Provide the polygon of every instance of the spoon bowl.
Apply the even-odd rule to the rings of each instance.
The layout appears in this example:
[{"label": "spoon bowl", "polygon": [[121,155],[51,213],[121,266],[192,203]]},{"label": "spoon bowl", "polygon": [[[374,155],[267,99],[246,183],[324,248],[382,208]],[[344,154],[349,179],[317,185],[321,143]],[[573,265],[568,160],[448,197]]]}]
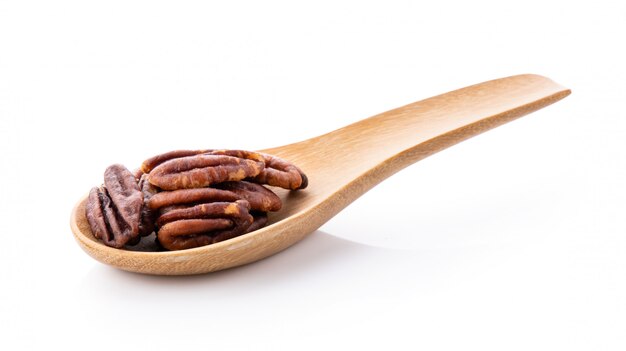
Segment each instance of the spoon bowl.
[{"label": "spoon bowl", "polygon": [[142,252],[108,247],[93,237],[85,215],[86,195],[74,206],[70,221],[71,229],[80,247],[96,260],[123,270],[148,274],[171,275],[200,274],[238,266],[256,261],[286,249],[314,231],[352,202],[377,184],[398,171],[426,157],[462,141],[549,105],[569,95],[570,91],[547,78],[536,75],[518,75],[481,83],[416,102],[360,121],[326,134],[300,142],[261,151],[286,159],[299,166],[308,175],[309,187],[301,191],[287,191],[280,189],[276,191],[283,201],[283,208],[279,212],[271,214],[269,225],[259,230],[215,244],[186,250],[161,252]]}]

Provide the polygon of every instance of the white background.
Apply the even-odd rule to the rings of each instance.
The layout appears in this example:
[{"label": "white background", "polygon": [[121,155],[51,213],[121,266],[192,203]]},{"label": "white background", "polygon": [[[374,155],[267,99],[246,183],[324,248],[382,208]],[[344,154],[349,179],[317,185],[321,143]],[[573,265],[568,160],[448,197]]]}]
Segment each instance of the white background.
[{"label": "white background", "polygon": [[[624,1],[530,1],[525,2],[481,1],[283,2],[41,1],[0,1],[0,285],[0,349],[59,348],[181,350],[267,349],[586,350],[624,350],[626,346],[626,79],[626,6]],[[404,170],[369,192],[308,238],[274,257],[237,269],[194,277],[154,277],[122,272],[93,261],[75,243],[68,224],[73,203],[101,180],[104,167],[119,162],[133,169],[147,156],[174,149],[213,147],[259,149],[302,140],[401,105],[478,82],[521,73],[543,74],[572,89],[573,94],[559,103],[442,152]]]}]

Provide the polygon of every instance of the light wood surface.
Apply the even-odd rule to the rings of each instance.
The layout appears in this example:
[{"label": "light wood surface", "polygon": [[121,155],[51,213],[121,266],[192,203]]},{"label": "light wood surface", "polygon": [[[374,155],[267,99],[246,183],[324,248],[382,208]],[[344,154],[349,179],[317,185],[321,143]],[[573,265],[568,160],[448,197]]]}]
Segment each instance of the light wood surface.
[{"label": "light wood surface", "polygon": [[302,191],[290,192],[281,190],[277,192],[284,202],[282,210],[270,217],[270,225],[260,230],[213,245],[188,250],[168,252],[139,252],[110,248],[97,241],[92,235],[84,213],[85,198],[81,199],[73,209],[70,220],[72,232],[81,248],[98,261],[124,270],[150,274],[177,275],[206,273],[250,263],[274,254],[292,245],[311,233],[372,187],[398,171],[428,156],[476,135],[551,104],[569,95],[570,91],[547,78],[536,75],[519,75],[482,83],[413,103],[375,116],[315,138],[262,151],[276,155],[291,161],[303,169],[309,179],[309,187]]}]

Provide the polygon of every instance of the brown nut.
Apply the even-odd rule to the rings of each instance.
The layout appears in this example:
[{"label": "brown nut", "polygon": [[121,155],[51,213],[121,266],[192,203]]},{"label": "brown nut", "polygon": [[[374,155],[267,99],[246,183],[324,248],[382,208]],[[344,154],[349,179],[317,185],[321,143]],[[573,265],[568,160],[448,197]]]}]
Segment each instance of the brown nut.
[{"label": "brown nut", "polygon": [[262,228],[267,225],[268,219],[268,215],[264,212],[252,212],[253,219],[253,223],[250,225],[246,231],[246,233],[252,232]]},{"label": "brown nut", "polygon": [[138,185],[142,193],[143,199],[143,203],[141,211],[141,218],[139,226],[139,236],[146,236],[150,234],[154,231],[154,226],[158,213],[158,212],[151,209],[148,205],[152,197],[158,193],[159,189],[150,183],[147,179],[147,175],[143,174],[139,180]]},{"label": "brown nut", "polygon": [[226,181],[236,181],[251,177],[257,176],[264,167],[263,162],[224,155],[215,155],[199,154],[201,155],[188,156],[174,159],[164,162],[152,170],[149,175],[148,180],[154,185],[165,190],[172,190],[205,187],[209,185]]},{"label": "brown nut", "polygon": [[241,150],[212,150],[207,154],[220,155],[225,155],[254,160],[259,160],[263,162],[265,166],[257,176],[251,178],[252,181],[262,184],[266,184],[292,190],[302,189],[306,188],[308,184],[308,180],[306,176],[298,167],[287,161],[278,157],[267,154],[260,153]]},{"label": "brown nut", "polygon": [[304,173],[299,168],[287,161],[278,157],[266,154],[262,154],[265,164],[265,168],[256,176],[251,179],[253,181],[262,184],[270,185],[292,190],[305,189],[308,185],[308,179]]},{"label": "brown nut", "polygon": [[167,161],[177,158],[207,153],[213,151],[211,148],[206,150],[178,150],[172,151],[154,156],[144,161],[141,166],[140,170],[144,173],[148,173],[157,166]]},{"label": "brown nut", "polygon": [[223,155],[235,157],[239,158],[252,160],[260,162],[265,163],[265,158],[263,154],[256,152],[241,150],[239,150],[215,149],[217,150],[210,150],[206,152],[207,154],[218,155]]},{"label": "brown nut", "polygon": [[308,184],[308,180],[305,174],[297,167],[291,163],[278,157],[267,154],[242,150],[210,149],[203,150],[178,150],[158,155],[144,161],[141,167],[141,171],[147,174],[159,165],[167,161],[192,156],[205,154],[212,155],[221,155],[235,157],[260,162],[264,164],[258,175],[249,178],[253,181],[262,184],[266,184],[293,190],[302,189],[306,188]]},{"label": "brown nut", "polygon": [[249,213],[249,203],[244,200],[238,200],[234,202],[223,202],[205,203],[185,208],[172,209],[160,216],[157,223],[159,227],[157,238],[162,246],[170,250],[182,250],[211,244],[244,234],[253,222],[253,218]]},{"label": "brown nut", "polygon": [[238,181],[236,182],[226,182],[214,185],[216,188],[226,190],[234,193],[249,202],[252,210],[265,212],[272,211],[278,211],[282,206],[282,201],[275,193],[259,184],[247,182],[248,181]]},{"label": "brown nut", "polygon": [[137,243],[135,238],[139,235],[139,230],[143,197],[134,175],[123,166],[117,164],[108,167],[104,174],[104,187],[95,187],[90,190],[86,207],[86,216],[93,234],[97,238],[102,240],[105,244],[116,248],[120,248],[127,244]]},{"label": "brown nut", "polygon": [[153,195],[147,204],[152,210],[156,210],[175,205],[187,205],[214,202],[233,202],[242,198],[233,192],[212,188],[194,188],[192,189],[183,189],[171,191],[166,191]]},{"label": "brown nut", "polygon": [[249,159],[264,162],[264,158],[260,154],[253,152],[241,150],[211,149],[204,149],[200,150],[177,150],[168,152],[154,156],[144,161],[138,171],[144,173],[148,173],[157,166],[167,161],[178,158],[202,154],[217,154]]}]

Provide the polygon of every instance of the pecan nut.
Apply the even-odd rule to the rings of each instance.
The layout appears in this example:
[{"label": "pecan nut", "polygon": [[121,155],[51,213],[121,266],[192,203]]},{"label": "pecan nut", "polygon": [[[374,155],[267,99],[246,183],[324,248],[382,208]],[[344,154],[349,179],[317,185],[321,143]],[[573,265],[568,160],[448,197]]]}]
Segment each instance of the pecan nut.
[{"label": "pecan nut", "polygon": [[250,177],[250,180],[261,184],[265,184],[293,190],[302,189],[306,188],[308,184],[308,180],[305,174],[298,167],[287,161],[278,157],[267,154],[240,150],[211,150],[208,154],[219,155],[226,155],[249,159],[259,160],[264,163],[264,167],[258,175],[254,177]]},{"label": "pecan nut", "polygon": [[254,181],[262,184],[266,184],[292,190],[305,189],[308,185],[308,178],[300,169],[293,164],[285,160],[278,157],[266,154],[262,154],[265,164],[265,168],[256,176],[251,179]]},{"label": "pecan nut", "polygon": [[155,223],[158,213],[158,212],[151,209],[148,204],[152,197],[158,193],[159,189],[150,183],[147,179],[147,175],[143,174],[139,180],[138,185],[142,193],[143,198],[143,202],[141,212],[139,228],[139,236],[146,236],[150,234],[154,231]]},{"label": "pecan nut", "polygon": [[236,194],[250,203],[251,210],[267,212],[270,211],[278,211],[282,206],[282,201],[275,193],[259,184],[243,181],[236,182],[226,182],[215,185],[216,188],[232,192]]},{"label": "pecan nut", "polygon": [[224,155],[220,155],[198,154],[200,155],[189,156],[172,159],[161,164],[154,168],[149,174],[148,180],[154,185],[165,190],[172,190],[205,187],[217,183],[228,181],[236,181],[255,176],[259,174],[264,167],[264,162]]},{"label": "pecan nut", "polygon": [[235,157],[245,159],[252,160],[260,162],[265,163],[265,158],[262,154],[255,152],[243,150],[214,149],[216,150],[210,150],[205,153],[215,155],[223,155]]},{"label": "pecan nut", "polygon": [[234,202],[223,202],[205,203],[189,207],[171,209],[160,216],[157,222],[159,228],[157,235],[160,244],[168,250],[182,250],[211,244],[238,236],[247,232],[254,219],[249,213],[249,203],[244,200],[238,200]]},{"label": "pecan nut", "polygon": [[174,205],[195,204],[209,202],[233,202],[237,200],[247,200],[250,204],[251,210],[267,212],[268,211],[278,211],[282,206],[282,202],[280,198],[270,190],[259,184],[242,181],[236,182],[226,182],[217,184],[210,188],[200,188],[182,189],[170,191],[165,191],[155,194],[147,201],[147,205],[150,209],[155,210]]},{"label": "pecan nut", "polygon": [[253,223],[250,225],[246,231],[246,233],[252,232],[262,228],[267,225],[268,221],[268,217],[266,213],[264,212],[252,212],[253,219]]},{"label": "pecan nut", "polygon": [[207,153],[213,151],[211,148],[206,150],[177,150],[168,152],[154,156],[144,161],[140,167],[140,171],[144,173],[150,173],[152,169],[161,164],[172,159],[190,156]]},{"label": "pecan nut", "polygon": [[233,192],[212,188],[194,188],[192,189],[184,189],[160,192],[152,196],[147,203],[148,207],[154,210],[156,210],[171,206],[182,205],[187,205],[214,202],[233,202],[242,198]]},{"label": "pecan nut", "polygon": [[143,196],[134,176],[128,169],[121,165],[115,164],[107,168],[104,174],[104,187],[93,187],[89,194],[86,209],[86,216],[93,234],[97,238],[102,240],[106,245],[119,248],[127,244],[136,243],[140,225],[143,202]]},{"label": "pecan nut", "polygon": [[219,155],[235,157],[259,162],[263,163],[264,167],[260,171],[258,175],[249,177],[251,181],[292,190],[303,189],[308,186],[308,180],[304,172],[293,164],[281,158],[267,154],[242,150],[208,149],[203,150],[181,150],[173,151],[155,156],[144,161],[140,170],[145,173],[149,173],[159,165],[168,161],[196,155]]}]

